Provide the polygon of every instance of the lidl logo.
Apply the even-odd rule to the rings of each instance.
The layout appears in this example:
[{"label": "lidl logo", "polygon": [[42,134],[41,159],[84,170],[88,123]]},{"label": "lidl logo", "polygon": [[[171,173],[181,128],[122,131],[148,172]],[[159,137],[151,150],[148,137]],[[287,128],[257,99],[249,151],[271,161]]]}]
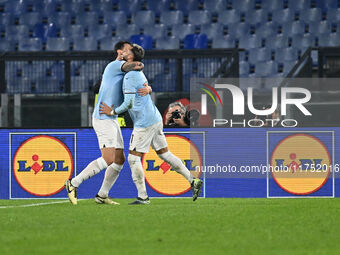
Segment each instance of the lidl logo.
[{"label": "lidl logo", "polygon": [[25,140],[19,147],[15,153],[13,158],[12,165],[14,176],[19,185],[26,191],[34,195],[41,196],[49,196],[60,192],[63,188],[65,180],[70,178],[72,175],[74,167],[74,163],[72,155],[68,147],[61,141],[55,137],[46,135],[37,135]]},{"label": "lidl logo", "polygon": [[[158,157],[155,151],[150,148],[150,152],[143,156],[142,162],[145,173],[145,180],[152,189],[161,194],[173,196],[183,194],[189,191],[191,187],[189,183],[182,175],[178,173],[167,163]],[[200,172],[196,170],[196,166],[201,166],[202,162],[201,155],[197,147],[188,139],[182,136],[176,135],[166,135],[169,150],[175,155],[181,159],[186,166],[191,172],[194,177],[200,177]]]},{"label": "lidl logo", "polygon": [[278,143],[272,153],[270,163],[272,170],[272,176],[276,183],[284,190],[292,194],[299,195],[305,195],[313,193],[320,189],[327,181],[332,167],[330,154],[326,146],[317,138],[311,135],[303,134],[295,134],[285,138]]}]

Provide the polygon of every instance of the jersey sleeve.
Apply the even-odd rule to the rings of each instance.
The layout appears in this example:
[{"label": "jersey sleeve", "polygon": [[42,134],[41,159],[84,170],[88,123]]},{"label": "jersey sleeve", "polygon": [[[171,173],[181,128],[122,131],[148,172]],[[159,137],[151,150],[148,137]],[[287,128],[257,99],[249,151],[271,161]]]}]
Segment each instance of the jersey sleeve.
[{"label": "jersey sleeve", "polygon": [[120,106],[115,109],[115,112],[118,114],[120,114],[132,108],[134,103],[135,97],[137,95],[133,94],[124,94],[124,101]]},{"label": "jersey sleeve", "polygon": [[133,94],[137,93],[137,87],[138,83],[136,77],[133,73],[135,73],[132,71],[128,73],[124,76],[123,87],[123,93],[126,94]]},{"label": "jersey sleeve", "polygon": [[108,70],[109,72],[115,74],[119,74],[119,73],[123,74],[126,72],[123,72],[121,68],[122,68],[122,67],[126,61],[122,61],[117,60],[113,61],[110,65],[110,66]]}]

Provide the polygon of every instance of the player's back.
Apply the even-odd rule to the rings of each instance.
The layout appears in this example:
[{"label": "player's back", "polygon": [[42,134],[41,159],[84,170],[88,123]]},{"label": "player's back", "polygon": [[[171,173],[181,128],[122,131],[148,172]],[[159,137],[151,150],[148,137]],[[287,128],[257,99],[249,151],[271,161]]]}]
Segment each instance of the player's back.
[{"label": "player's back", "polygon": [[96,105],[93,113],[93,117],[100,119],[109,119],[116,118],[116,116],[108,116],[104,114],[101,115],[99,112],[99,108],[101,101],[111,107],[113,105],[117,107],[123,102],[122,84],[124,75],[125,73],[121,70],[121,66],[126,62],[124,61],[115,60],[107,65],[102,76],[102,79],[100,88]]},{"label": "player's back", "polygon": [[131,71],[125,75],[124,79],[123,86],[124,93],[128,94],[132,93],[136,94],[135,99],[133,103],[133,108],[129,109],[129,113],[134,124],[134,127],[143,127],[143,128],[151,126],[163,120],[157,108],[154,104],[149,93],[147,96],[142,96],[137,93],[137,90],[144,87],[144,84],[148,82],[143,72],[139,71]]}]

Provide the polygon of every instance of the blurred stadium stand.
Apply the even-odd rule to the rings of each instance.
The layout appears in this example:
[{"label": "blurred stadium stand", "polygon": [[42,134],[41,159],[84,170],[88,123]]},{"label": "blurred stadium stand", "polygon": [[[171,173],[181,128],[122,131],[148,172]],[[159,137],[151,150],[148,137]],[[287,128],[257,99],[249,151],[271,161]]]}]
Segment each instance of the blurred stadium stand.
[{"label": "blurred stadium stand", "polygon": [[[241,77],[286,77],[296,65],[302,65],[301,57],[310,46],[316,50],[320,47],[340,47],[340,1],[336,0],[184,0],[100,0],[96,1],[82,0],[73,1],[53,0],[0,0],[0,51],[9,52],[41,52],[51,56],[49,52],[104,51],[112,51],[114,44],[120,40],[130,40],[141,45],[150,52],[160,50],[178,50],[180,56],[184,50],[195,49],[191,57],[196,63],[202,49],[209,49],[218,53],[218,49],[239,48],[239,73]],[[211,56],[212,65],[192,67],[190,62],[182,61],[182,74],[176,68],[172,69],[168,62],[173,60],[169,55],[166,64],[160,63],[161,68],[157,68],[150,73],[146,64],[146,74],[157,82],[163,80],[161,88],[167,91],[186,90],[188,81],[184,81],[177,87],[178,74],[184,79],[192,77],[211,77],[221,65],[221,61],[214,62]],[[44,91],[87,92],[93,79],[86,71],[76,75],[71,72],[62,75],[71,75],[59,83],[67,81],[73,85],[64,85],[63,90],[51,79],[54,88]],[[14,80],[20,80],[16,73],[6,70],[1,71],[5,76],[2,82],[1,91],[12,93],[19,90],[11,88]],[[35,82],[24,77],[22,93],[40,91],[40,80]],[[312,68],[321,67],[317,52],[311,52]],[[152,62],[152,66],[157,66],[157,61],[167,59],[163,57]],[[35,86],[27,90],[29,81]],[[307,75],[313,75],[311,69]],[[19,60],[14,65],[20,66]],[[87,56],[84,52],[84,62]],[[8,66],[2,64],[3,69]]]}]

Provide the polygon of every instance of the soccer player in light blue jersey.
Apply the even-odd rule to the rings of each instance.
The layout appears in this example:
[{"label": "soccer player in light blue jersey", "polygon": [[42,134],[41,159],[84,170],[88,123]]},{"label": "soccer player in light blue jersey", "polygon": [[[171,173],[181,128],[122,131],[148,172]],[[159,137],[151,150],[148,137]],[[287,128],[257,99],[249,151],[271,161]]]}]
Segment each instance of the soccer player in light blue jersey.
[{"label": "soccer player in light blue jersey", "polygon": [[[104,103],[108,105],[119,105],[123,102],[124,98],[122,91],[122,86],[124,74],[133,70],[142,70],[144,65],[140,62],[127,62],[122,59],[123,52],[130,50],[132,47],[130,43],[122,40],[115,45],[116,60],[108,64],[105,69],[103,74],[97,102],[93,114],[93,127],[96,133],[101,151],[101,157],[93,161],[78,175],[74,178],[65,182],[65,187],[68,192],[69,198],[72,204],[77,204],[77,189],[82,182],[97,174],[103,169],[107,168],[101,188],[95,198],[96,203],[117,204],[108,197],[109,191],[118,177],[125,160],[123,149],[124,145],[120,127],[117,121],[117,116],[108,116],[100,112],[100,103]],[[144,90],[149,88],[143,88]]]},{"label": "soccer player in light blue jersey", "polygon": [[[146,204],[150,203],[146,190],[145,183],[144,173],[141,161],[143,154],[148,152],[151,145],[159,157],[172,166],[174,170],[182,175],[188,180],[192,187],[193,193],[193,200],[195,201],[199,195],[201,190],[202,184],[201,180],[192,176],[190,172],[179,158],[172,154],[169,150],[163,130],[162,117],[152,100],[150,95],[143,97],[137,93],[138,89],[143,88],[148,82],[143,72],[139,71],[131,71],[125,75],[123,84],[124,102],[120,105],[113,109],[107,105],[102,105],[102,111],[110,116],[116,116],[128,110],[134,126],[130,141],[128,161],[132,172],[132,177],[138,191],[138,199],[130,204]],[[129,63],[136,61],[141,61],[144,56],[144,49],[138,45],[134,44],[132,48],[123,53],[124,58]]]}]

